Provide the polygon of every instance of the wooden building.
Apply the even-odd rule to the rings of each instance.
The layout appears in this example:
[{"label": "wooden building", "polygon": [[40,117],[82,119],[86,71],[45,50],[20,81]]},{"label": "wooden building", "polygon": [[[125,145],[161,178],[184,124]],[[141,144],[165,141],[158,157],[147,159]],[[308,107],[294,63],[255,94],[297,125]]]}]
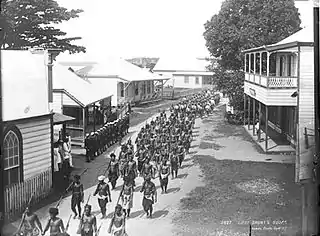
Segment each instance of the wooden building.
[{"label": "wooden building", "polygon": [[52,182],[52,123],[53,115],[49,112],[48,93],[48,85],[45,54],[39,54],[24,50],[1,50],[2,64],[3,115],[4,127],[3,145],[4,181],[5,189],[4,193],[5,205],[5,216],[7,221],[24,210],[32,195],[34,204],[47,197],[51,190]]},{"label": "wooden building", "polygon": [[135,104],[157,100],[162,99],[162,91],[163,85],[170,77],[166,76],[162,76],[141,68],[123,59],[115,57],[106,57],[99,60],[98,58],[96,64],[89,61],[84,61],[80,62],[79,60],[67,61],[62,61],[60,64],[71,68],[76,74],[98,86],[103,86],[104,89],[114,96],[112,102],[112,106],[121,106],[128,103]]},{"label": "wooden building", "polygon": [[64,114],[75,118],[75,120],[70,121],[66,126],[66,131],[71,137],[73,145],[78,145],[83,146],[86,133],[96,130],[104,124],[103,116],[105,110],[111,110],[111,93],[100,84],[95,84],[85,79],[78,76],[67,68],[57,63],[53,66],[53,112]]},{"label": "wooden building", "polygon": [[179,57],[173,57],[171,58],[160,58],[157,63],[153,69],[153,72],[162,75],[168,76],[171,78],[166,85],[176,88],[195,89],[207,88],[211,88],[212,86],[213,72],[210,72],[206,67],[211,63],[208,61],[203,59]]},{"label": "wooden building", "polygon": [[[303,29],[283,40],[275,44],[245,50],[245,83],[244,87],[245,97],[245,108],[248,112],[248,116],[251,121],[258,118],[259,121],[257,125],[249,123],[247,129],[253,136],[261,146],[265,152],[283,152],[293,150],[296,155],[296,182],[301,183],[303,204],[302,215],[303,221],[301,235],[311,235],[314,231],[314,209],[318,209],[314,206],[314,191],[315,187],[313,182],[314,136],[314,68],[313,27],[308,27]],[[258,129],[260,125],[261,131],[259,136]]]}]

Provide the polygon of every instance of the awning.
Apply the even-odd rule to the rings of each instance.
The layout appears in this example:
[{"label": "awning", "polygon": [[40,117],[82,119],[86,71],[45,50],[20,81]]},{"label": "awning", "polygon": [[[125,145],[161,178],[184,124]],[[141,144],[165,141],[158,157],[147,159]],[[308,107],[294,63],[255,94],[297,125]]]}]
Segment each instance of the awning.
[{"label": "awning", "polygon": [[75,118],[70,116],[65,115],[60,113],[54,113],[53,118],[53,124],[56,125],[60,124],[73,120],[75,120]]}]

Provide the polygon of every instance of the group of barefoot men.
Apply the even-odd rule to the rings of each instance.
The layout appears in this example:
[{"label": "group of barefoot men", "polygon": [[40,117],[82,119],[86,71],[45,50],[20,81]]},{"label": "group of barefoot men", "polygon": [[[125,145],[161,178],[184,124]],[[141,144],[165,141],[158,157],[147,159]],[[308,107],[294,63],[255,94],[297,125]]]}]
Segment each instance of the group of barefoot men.
[{"label": "group of barefoot men", "polygon": [[[111,160],[107,168],[107,175],[111,186],[111,190],[103,175],[98,177],[99,182],[93,195],[98,197],[98,202],[102,215],[101,219],[106,218],[106,207],[108,202],[111,202],[111,191],[115,189],[117,184],[117,180],[121,177],[124,182],[118,201],[115,208],[115,212],[109,226],[108,232],[115,236],[126,236],[125,227],[126,218],[130,218],[130,211],[133,206],[133,196],[136,185],[135,180],[138,176],[144,179],[140,192],[143,193],[142,206],[148,218],[152,218],[153,208],[153,204],[157,202],[157,191],[153,179],[159,178],[162,194],[167,193],[170,173],[173,179],[177,177],[179,168],[181,168],[185,154],[189,153],[190,146],[192,139],[192,131],[196,117],[202,117],[210,112],[208,108],[212,111],[214,106],[217,102],[217,96],[206,92],[194,95],[180,102],[171,108],[169,113],[163,112],[153,120],[142,127],[135,141],[136,151],[130,138],[122,147],[117,160],[114,152],[110,156]],[[98,234],[97,222],[96,217],[91,211],[92,205],[86,204],[84,208],[84,213],[81,217],[81,205],[84,201],[84,197],[83,186],[80,182],[80,176],[76,175],[71,189],[72,193],[71,204],[71,208],[74,214],[74,218],[80,219],[79,232],[82,236],[93,236],[94,233]],[[38,217],[27,208],[24,220],[25,222],[24,235],[38,235],[37,232],[41,231],[43,236],[50,228],[50,236],[68,235],[61,219],[57,217],[58,213],[58,208],[49,208],[50,218],[43,231]],[[121,197],[122,205],[118,204]]]}]

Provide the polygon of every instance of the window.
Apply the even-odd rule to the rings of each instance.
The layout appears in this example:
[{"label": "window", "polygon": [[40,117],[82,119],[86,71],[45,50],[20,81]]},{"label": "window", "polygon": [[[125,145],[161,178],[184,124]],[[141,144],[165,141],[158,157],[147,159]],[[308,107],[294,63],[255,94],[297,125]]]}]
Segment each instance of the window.
[{"label": "window", "polygon": [[7,186],[17,183],[22,182],[23,178],[22,173],[23,175],[22,169],[23,171],[22,160],[22,140],[21,135],[19,131],[16,127],[14,127],[7,132],[4,138],[3,145],[4,170],[4,185]]},{"label": "window", "polygon": [[189,76],[185,76],[184,79],[184,83],[187,84],[189,83]]},{"label": "window", "polygon": [[196,77],[195,80],[195,84],[199,84],[199,77]]}]

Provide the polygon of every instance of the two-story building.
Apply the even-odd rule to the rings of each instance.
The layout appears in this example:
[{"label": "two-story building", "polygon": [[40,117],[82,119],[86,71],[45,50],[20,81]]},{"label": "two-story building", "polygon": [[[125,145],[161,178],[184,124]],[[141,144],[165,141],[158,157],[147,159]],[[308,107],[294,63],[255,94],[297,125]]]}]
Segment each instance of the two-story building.
[{"label": "two-story building", "polygon": [[162,75],[166,75],[172,78],[165,84],[168,86],[176,88],[193,89],[198,89],[211,87],[212,84],[213,72],[208,71],[207,66],[211,63],[205,59],[189,58],[166,58],[164,57],[159,59],[157,63],[153,69],[153,72]]},{"label": "two-story building", "polygon": [[[301,30],[277,43],[249,49],[244,51],[245,55],[245,80],[244,84],[245,102],[246,117],[253,122],[249,122],[246,128],[265,152],[294,152],[296,155],[296,181],[300,183],[302,187],[303,213],[303,232],[309,232],[303,235],[311,235],[312,224],[314,204],[313,198],[314,196],[312,188],[315,188],[312,183],[313,175],[314,137],[314,73],[313,30],[312,26]],[[259,120],[257,123],[253,121]]]}]

